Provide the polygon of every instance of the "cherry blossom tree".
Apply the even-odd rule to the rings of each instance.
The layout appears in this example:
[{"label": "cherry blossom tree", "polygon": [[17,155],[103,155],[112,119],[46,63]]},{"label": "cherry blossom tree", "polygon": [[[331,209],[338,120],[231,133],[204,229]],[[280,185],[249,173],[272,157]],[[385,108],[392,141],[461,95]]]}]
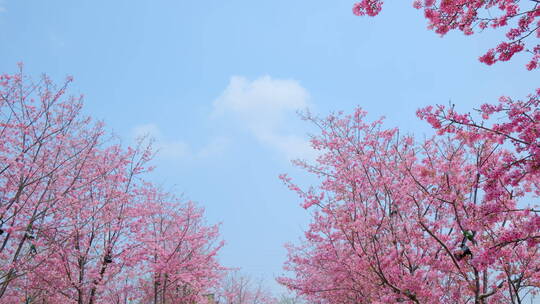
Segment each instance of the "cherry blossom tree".
[{"label": "cherry blossom tree", "polygon": [[[506,96],[501,97],[498,104],[483,104],[477,111],[480,117],[475,119],[475,115],[468,113],[461,114],[456,112],[453,106],[449,108],[441,105],[422,108],[417,112],[418,116],[431,124],[433,128],[437,129],[439,134],[454,134],[458,138],[466,138],[470,141],[485,139],[493,140],[501,144],[507,144],[513,147],[509,154],[506,167],[501,168],[497,173],[503,175],[517,183],[523,178],[534,184],[538,174],[538,165],[540,161],[540,88],[535,93],[528,96],[523,100],[515,100]],[[492,123],[494,117],[497,122]]]},{"label": "cherry blossom tree", "polygon": [[[1,203],[0,216],[2,244],[0,248],[0,257],[2,261],[0,272],[0,298],[18,297],[18,288],[11,288],[8,296],[8,289],[16,280],[37,269],[49,257],[51,247],[47,240],[53,236],[58,226],[57,222],[64,218],[64,208],[70,203],[65,203],[70,192],[80,186],[80,173],[86,165],[88,160],[96,151],[99,139],[103,133],[101,124],[91,126],[88,119],[80,116],[81,105],[80,98],[63,96],[71,78],[58,88],[44,75],[37,85],[25,77],[21,70],[17,75],[0,75],[1,96],[0,103],[1,127],[0,157],[1,161],[0,178],[0,187]],[[25,286],[30,283],[25,279]]]},{"label": "cherry blossom tree", "polygon": [[[315,209],[312,222],[301,245],[289,245],[289,259],[285,267],[292,275],[278,279],[282,284],[306,296],[314,303],[521,303],[528,297],[536,295],[540,286],[540,269],[538,253],[540,240],[540,209],[538,205],[540,179],[539,136],[540,132],[539,89],[522,101],[503,96],[498,104],[485,104],[478,110],[480,118],[469,113],[458,113],[453,106],[431,106],[421,109],[416,114],[437,129],[437,136],[417,142],[412,136],[400,136],[398,129],[383,129],[381,120],[366,124],[365,113],[360,108],[352,115],[337,114],[321,120],[308,114],[305,118],[320,127],[321,133],[312,139],[313,147],[322,153],[315,164],[297,161],[298,165],[322,180],[318,186],[306,189],[299,188],[286,174],[282,176],[283,181],[303,199],[305,208]],[[480,61],[490,65],[497,61],[509,61],[517,52],[528,51],[532,57],[526,68],[532,70],[538,67],[540,46],[533,41],[540,36],[540,13],[538,1],[435,1],[414,1],[414,7],[424,10],[430,28],[441,35],[453,30],[459,30],[470,36],[477,30],[507,27],[506,40],[480,57]],[[353,12],[357,15],[375,16],[382,10],[382,0],[364,0],[354,5]]]},{"label": "cherry blossom tree", "polygon": [[158,190],[145,180],[145,173],[151,170],[148,164],[153,154],[150,146],[140,141],[137,146],[125,148],[106,135],[102,124],[82,115],[82,97],[66,96],[67,88],[72,79],[68,78],[61,86],[57,86],[45,75],[36,83],[23,74],[22,65],[19,74],[0,74],[0,303],[73,303],[82,304],[105,303],[189,303],[200,300],[203,294],[216,287],[223,269],[215,258],[223,244],[217,241],[219,237],[218,227],[204,224],[204,211],[193,203],[175,199],[173,195]]},{"label": "cherry blossom tree", "polygon": [[[540,3],[536,0],[492,0],[488,1],[470,0],[415,0],[412,5],[418,9],[423,9],[425,17],[428,21],[428,28],[443,36],[454,29],[460,31],[467,35],[471,35],[479,31],[483,31],[490,28],[495,29],[505,29],[505,39],[480,57],[481,62],[490,65],[498,61],[509,61],[516,53],[525,52],[529,53],[530,59],[526,66],[529,71],[538,68],[540,57],[540,45],[535,38],[540,38]],[[354,14],[360,16],[366,15],[375,16],[379,14],[383,4],[383,0],[363,0],[354,4],[353,9]]]},{"label": "cherry blossom tree", "polygon": [[140,288],[145,291],[144,303],[162,304],[169,303],[205,303],[209,290],[219,285],[219,281],[226,269],[219,264],[216,258],[219,249],[223,246],[223,242],[217,242],[218,236],[218,226],[208,226],[204,225],[203,210],[191,202],[184,203],[169,194],[150,187],[144,191],[145,200],[142,220],[144,224],[138,236],[140,245],[139,252],[144,262],[141,271],[145,276],[141,278]]},{"label": "cherry blossom tree", "polygon": [[224,304],[276,304],[279,302],[264,285],[262,280],[256,281],[250,277],[242,274],[237,270],[235,271],[230,271],[227,276],[223,279],[217,294],[217,303]]},{"label": "cherry blossom tree", "polygon": [[[303,189],[295,185],[288,176],[282,175],[282,180],[301,197],[305,208],[315,209],[312,222],[301,245],[289,245],[289,259],[285,268],[293,275],[280,278],[279,282],[305,296],[313,303],[520,303],[528,296],[536,294],[540,286],[540,217],[536,204],[539,195],[538,160],[531,156],[536,148],[529,143],[537,144],[538,136],[526,139],[524,134],[535,134],[534,128],[524,129],[501,123],[486,130],[454,112],[429,108],[419,111],[420,118],[425,118],[441,130],[437,136],[418,142],[411,136],[400,135],[398,129],[384,129],[381,120],[370,123],[365,122],[366,113],[359,109],[352,115],[335,114],[321,120],[308,114],[306,118],[322,129],[319,135],[312,138],[312,146],[322,152],[315,165],[300,161],[296,164],[322,180],[317,187]],[[525,123],[528,115],[538,115],[538,107],[515,113],[509,121]],[[506,139],[516,144],[515,150],[503,144]],[[493,113],[492,108],[484,107],[484,112]],[[494,111],[507,111],[504,105]],[[526,152],[519,158],[519,152]]]},{"label": "cherry blossom tree", "polygon": [[279,301],[277,302],[280,304],[300,304],[305,303],[301,297],[292,293],[281,294]]},{"label": "cherry blossom tree", "polygon": [[69,205],[62,210],[64,222],[56,221],[57,227],[52,239],[47,240],[49,244],[56,245],[53,252],[48,255],[47,259],[39,268],[32,272],[33,281],[39,286],[50,286],[50,291],[37,293],[38,298],[62,297],[61,302],[88,303],[104,302],[101,298],[104,290],[111,288],[108,284],[115,282],[116,277],[133,268],[139,261],[135,251],[140,245],[132,241],[136,236],[139,217],[136,192],[132,189],[136,183],[136,176],[143,172],[142,164],[147,156],[147,151],[143,152],[140,159],[134,159],[139,154],[132,150],[123,153],[117,145],[97,152],[91,167],[86,167],[92,172],[82,172],[81,176],[91,178],[71,193]]}]

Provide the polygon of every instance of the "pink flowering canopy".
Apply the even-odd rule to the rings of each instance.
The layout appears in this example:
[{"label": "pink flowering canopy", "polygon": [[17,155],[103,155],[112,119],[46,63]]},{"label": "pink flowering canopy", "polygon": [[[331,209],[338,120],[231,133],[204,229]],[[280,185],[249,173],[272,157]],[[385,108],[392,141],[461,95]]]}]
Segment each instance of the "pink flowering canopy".
[{"label": "pink flowering canopy", "polygon": [[[287,246],[289,253],[285,268],[289,274],[278,279],[281,284],[315,303],[521,303],[540,291],[540,108],[540,89],[521,100],[503,96],[498,103],[485,103],[474,113],[458,113],[453,106],[428,106],[417,111],[417,116],[431,125],[437,132],[433,137],[419,140],[410,135],[403,136],[397,128],[385,129],[381,121],[367,122],[365,112],[359,108],[352,114],[337,113],[322,119],[308,114],[303,118],[314,123],[321,130],[311,141],[313,148],[321,152],[315,163],[296,161],[296,165],[318,178],[318,184],[308,188],[298,187],[287,174],[280,177],[301,198],[303,207],[312,211],[312,221],[300,244]],[[527,66],[530,71],[538,67],[540,47],[534,40],[540,37],[540,10],[538,1],[428,1],[414,1],[415,8],[424,10],[430,29],[441,35],[457,29],[468,35],[490,28],[506,28],[506,40],[480,57],[480,61],[490,65],[498,61],[509,61],[516,53],[527,52],[532,56]],[[382,0],[364,0],[353,5],[353,14],[375,16],[382,10]]]},{"label": "pink flowering canopy", "polygon": [[248,276],[242,274],[238,271],[230,271],[227,276],[224,277],[216,294],[215,300],[221,304],[278,304],[278,301],[266,287],[264,286],[262,281],[257,281]]},{"label": "pink flowering canopy", "polygon": [[[505,39],[488,51],[478,59],[487,65],[491,65],[499,61],[509,61],[516,53],[525,52],[529,54],[530,59],[526,66],[529,71],[538,68],[540,57],[540,45],[537,40],[540,36],[540,3],[535,0],[491,0],[487,1],[481,0],[415,0],[412,5],[417,9],[423,9],[425,17],[428,21],[428,28],[443,36],[454,29],[469,35],[489,29],[504,29]],[[354,4],[353,13],[359,16],[375,16],[379,14],[383,4],[383,0],[363,0]]]},{"label": "pink flowering canopy", "polygon": [[205,224],[203,209],[160,190],[144,179],[144,174],[152,169],[148,165],[153,153],[141,140],[137,146],[125,148],[107,137],[102,124],[82,115],[82,98],[66,95],[71,77],[58,87],[45,75],[36,83],[22,73],[22,65],[19,74],[0,74],[0,303],[74,303],[81,304],[104,303],[191,303],[205,300],[207,294],[216,288],[225,270],[217,260],[217,255],[223,244],[219,240],[218,227]]},{"label": "pink flowering canopy", "polygon": [[499,107],[483,106],[483,119],[497,111],[508,114],[508,121],[488,127],[487,123],[473,123],[471,115],[461,115],[442,107],[421,109],[417,114],[440,130],[437,136],[421,141],[400,134],[398,129],[384,129],[380,120],[370,123],[365,121],[365,112],[358,108],[352,115],[337,114],[321,119],[308,115],[304,117],[320,128],[320,133],[312,138],[312,146],[321,152],[315,164],[298,161],[297,165],[317,177],[321,182],[315,187],[303,189],[294,184],[289,176],[284,175],[280,178],[302,198],[304,208],[314,209],[313,218],[301,245],[288,245],[289,258],[285,268],[292,275],[279,278],[280,283],[305,296],[314,303],[517,303],[538,292],[540,287],[540,208],[538,204],[540,185],[538,150],[538,114],[537,96],[530,96],[530,100],[522,102],[503,101]]}]

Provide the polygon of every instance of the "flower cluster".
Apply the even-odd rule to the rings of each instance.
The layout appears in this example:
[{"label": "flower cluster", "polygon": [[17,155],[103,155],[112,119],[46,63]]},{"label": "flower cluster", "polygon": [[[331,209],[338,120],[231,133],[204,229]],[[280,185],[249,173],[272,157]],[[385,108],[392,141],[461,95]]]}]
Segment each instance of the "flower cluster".
[{"label": "flower cluster", "polygon": [[202,302],[204,293],[217,286],[224,269],[217,261],[217,254],[222,245],[219,241],[218,227],[205,225],[202,209],[158,189],[144,179],[144,173],[150,170],[148,164],[153,154],[150,147],[141,142],[135,147],[126,149],[106,138],[102,123],[92,123],[89,117],[82,117],[82,97],[65,96],[71,77],[57,88],[45,75],[37,84],[24,75],[21,68],[21,73],[0,75],[0,245],[0,303],[173,303],[187,303]]},{"label": "flower cluster", "polygon": [[522,300],[528,294],[530,286],[540,286],[538,271],[540,267],[540,209],[529,201],[528,193],[540,194],[539,122],[538,95],[531,95],[527,101],[517,102],[503,97],[499,105],[483,105],[481,114],[487,119],[496,113],[505,114],[507,121],[488,127],[487,123],[475,123],[471,115],[458,113],[452,108],[430,106],[417,112],[438,130],[438,135],[416,142],[413,137],[399,135],[396,129],[384,129],[381,121],[365,123],[365,112],[359,109],[352,115],[337,114],[324,118],[306,117],[322,130],[311,142],[323,153],[314,164],[296,162],[299,166],[319,178],[319,184],[304,191],[293,183],[291,178],[283,176],[282,180],[298,193],[304,207],[314,209],[312,221],[301,245],[288,245],[289,257],[284,268],[293,275],[280,278],[280,283],[306,297],[313,303],[482,303],[509,303],[514,299]]},{"label": "flower cluster", "polygon": [[[423,9],[425,17],[428,21],[428,28],[443,36],[453,30],[458,30],[467,35],[471,35],[478,31],[482,31],[489,28],[495,29],[500,28],[507,28],[505,38],[508,40],[500,42],[496,47],[489,50],[479,58],[481,62],[491,65],[498,61],[509,61],[515,54],[525,51],[532,55],[526,67],[529,71],[538,68],[540,57],[540,44],[534,42],[534,38],[540,38],[540,4],[534,0],[532,5],[523,0],[492,0],[488,1],[480,0],[415,0],[412,5],[417,9]],[[383,2],[379,0],[364,0],[353,5],[353,12],[359,16],[365,15],[374,16],[380,12]],[[526,41],[531,41],[530,45]]]}]

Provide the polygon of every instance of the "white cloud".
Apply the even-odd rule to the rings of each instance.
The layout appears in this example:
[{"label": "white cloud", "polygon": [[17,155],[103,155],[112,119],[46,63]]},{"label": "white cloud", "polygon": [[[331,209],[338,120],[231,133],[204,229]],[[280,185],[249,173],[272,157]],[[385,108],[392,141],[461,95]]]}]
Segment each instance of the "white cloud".
[{"label": "white cloud", "polygon": [[156,124],[145,124],[134,127],[132,133],[135,138],[146,136],[148,136],[154,140],[155,140],[154,146],[153,148],[157,151],[159,156],[167,158],[185,158],[190,154],[189,147],[185,142],[178,140],[174,140],[166,139],[163,135],[159,128]]},{"label": "white cloud", "polygon": [[[293,128],[298,121],[298,117],[294,114],[299,110],[305,110],[309,105],[309,93],[296,80],[282,79],[276,79],[266,76],[251,81],[243,77],[233,76],[225,90],[213,103],[213,109],[211,117],[220,117],[237,122],[262,144],[277,151],[289,159],[302,158],[312,160],[317,153],[311,148],[304,132]],[[157,124],[149,123],[132,128],[134,137],[138,137],[147,135],[155,140],[154,147],[158,152],[158,157],[170,159],[203,159],[217,156],[223,153],[231,143],[228,137],[217,137],[211,138],[201,147],[196,148],[182,140],[168,138],[161,131]]]},{"label": "white cloud", "polygon": [[235,119],[245,126],[256,139],[262,143],[273,148],[282,153],[288,158],[312,158],[314,154],[303,134],[296,134],[287,128],[286,121],[290,114],[309,107],[309,93],[296,80],[282,79],[274,79],[269,76],[265,76],[251,81],[241,76],[232,76],[226,90],[213,103],[213,117],[220,116]]},{"label": "white cloud", "polygon": [[197,156],[201,158],[205,158],[215,156],[220,154],[224,152],[229,145],[230,143],[230,139],[225,137],[216,137],[208,142],[207,144],[198,151]]},{"label": "white cloud", "polygon": [[189,144],[183,141],[170,139],[165,137],[157,125],[152,123],[140,125],[133,128],[132,133],[133,137],[135,138],[147,136],[155,141],[153,147],[158,153],[158,157],[162,157],[168,159],[183,160],[187,159],[212,157],[223,153],[226,149],[229,143],[229,139],[224,137],[219,137],[211,139],[209,142],[197,151],[193,151]]},{"label": "white cloud", "polygon": [[311,146],[308,140],[301,136],[293,134],[289,134],[287,135],[275,135],[274,137],[266,138],[266,142],[285,154],[288,159],[292,159],[301,158],[309,160],[314,160],[317,153]]}]

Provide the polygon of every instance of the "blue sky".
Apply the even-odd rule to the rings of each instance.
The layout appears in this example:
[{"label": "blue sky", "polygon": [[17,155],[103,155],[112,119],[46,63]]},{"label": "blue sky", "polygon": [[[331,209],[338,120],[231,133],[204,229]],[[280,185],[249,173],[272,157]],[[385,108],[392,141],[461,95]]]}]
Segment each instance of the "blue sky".
[{"label": "blue sky", "polygon": [[281,266],[285,258],[283,243],[298,240],[308,221],[308,213],[299,207],[299,201],[277,179],[278,174],[287,172],[302,183],[310,183],[310,178],[290,165],[290,158],[313,156],[306,144],[307,133],[314,129],[296,117],[295,111],[307,107],[322,115],[339,110],[351,111],[357,104],[366,109],[372,119],[384,115],[388,126],[396,126],[420,136],[431,131],[413,115],[417,108],[430,104],[454,102],[459,109],[467,110],[504,95],[523,97],[537,86],[538,72],[527,72],[523,66],[525,58],[517,57],[511,64],[483,65],[476,60],[488,47],[493,46],[500,34],[490,33],[469,37],[454,32],[443,39],[428,31],[421,12],[415,10],[409,1],[389,1],[378,18],[359,18],[351,14],[352,0],[320,1],[263,0],[191,1],[80,1],[2,0],[0,6],[0,72],[14,72],[18,61],[24,61],[27,73],[36,76],[44,72],[59,82],[68,74],[76,78],[71,93],[85,93],[86,113],[103,121],[124,143],[130,143],[137,134],[149,133],[155,137],[161,153],[155,161],[156,168],[152,180],[205,206],[210,223],[222,222],[222,236],[227,242],[220,259],[226,266],[239,267],[252,276],[265,278],[272,288],[279,289],[272,279],[282,273]]}]

